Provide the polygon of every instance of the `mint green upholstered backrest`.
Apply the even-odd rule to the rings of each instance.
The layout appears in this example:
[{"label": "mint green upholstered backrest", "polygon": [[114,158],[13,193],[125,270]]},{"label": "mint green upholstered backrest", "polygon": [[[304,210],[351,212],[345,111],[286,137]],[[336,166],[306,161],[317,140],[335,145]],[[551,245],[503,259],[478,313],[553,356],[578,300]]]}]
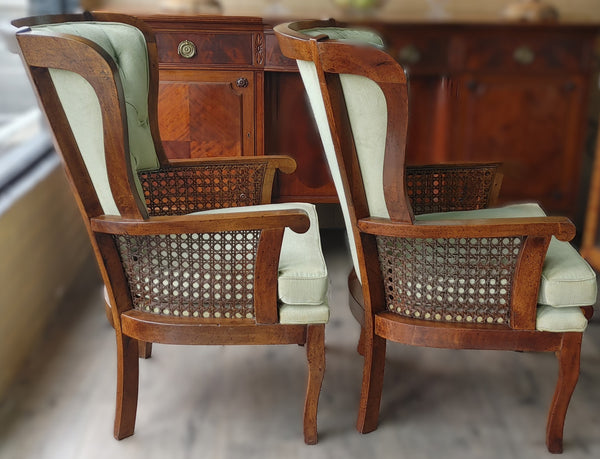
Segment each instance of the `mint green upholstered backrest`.
[{"label": "mint green upholstered backrest", "polygon": [[[159,163],[149,125],[148,102],[149,80],[149,63],[145,37],[139,29],[128,24],[104,22],[73,22],[36,26],[31,28],[38,33],[48,32],[75,35],[92,41],[100,46],[111,56],[118,68],[125,99],[129,146],[132,169],[138,192],[143,197],[137,171],[159,168]],[[102,121],[99,103],[96,94],[89,83],[78,74],[60,69],[50,69],[50,73],[58,94],[105,214],[120,215],[110,189],[105,158]]]},{"label": "mint green upholstered backrest", "polygon": [[[389,218],[383,191],[383,168],[387,127],[387,104],[383,93],[378,84],[366,77],[342,73],[340,77],[359,162],[370,215],[374,217]],[[309,97],[310,103],[315,117],[341,206],[345,221],[353,263],[359,279],[360,275],[356,249],[352,236],[348,205],[335,152],[315,65],[312,61],[297,61],[302,79]],[[332,39],[363,44],[371,44],[380,48],[384,44],[379,36],[369,31],[329,27],[301,30],[302,33],[312,36],[324,34]]]}]

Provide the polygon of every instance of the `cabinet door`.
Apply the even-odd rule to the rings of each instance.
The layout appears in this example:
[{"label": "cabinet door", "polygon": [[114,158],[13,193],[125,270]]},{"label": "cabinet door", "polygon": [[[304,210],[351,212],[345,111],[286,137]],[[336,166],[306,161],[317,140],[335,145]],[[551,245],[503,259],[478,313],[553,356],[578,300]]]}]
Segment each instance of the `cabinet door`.
[{"label": "cabinet door", "polygon": [[582,108],[584,101],[585,87],[582,78],[563,76],[471,75],[461,79],[458,85],[458,97],[452,157],[456,160],[499,161],[503,163],[505,176],[500,196],[503,201],[526,200],[537,200],[549,211],[573,215],[575,211],[571,205],[575,201],[578,188],[581,153]]},{"label": "cabinet door", "polygon": [[255,83],[254,73],[250,71],[163,70],[160,74],[159,97],[159,127],[166,154],[171,158],[183,158],[250,155],[255,155],[255,109],[254,105]]},{"label": "cabinet door", "polygon": [[266,75],[265,86],[265,154],[282,154],[291,156],[297,161],[297,167],[294,173],[289,175],[279,174],[274,199],[280,201],[293,201],[299,199],[310,202],[337,202],[337,196],[327,163],[318,131],[301,78],[298,73],[282,72],[270,72]]}]

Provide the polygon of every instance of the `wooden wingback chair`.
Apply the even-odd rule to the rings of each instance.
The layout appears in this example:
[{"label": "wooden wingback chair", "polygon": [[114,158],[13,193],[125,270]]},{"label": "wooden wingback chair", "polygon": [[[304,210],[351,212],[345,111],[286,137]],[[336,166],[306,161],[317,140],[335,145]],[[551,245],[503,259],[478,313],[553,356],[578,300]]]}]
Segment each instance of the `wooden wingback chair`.
[{"label": "wooden wingback chair", "polygon": [[304,437],[309,445],[317,442],[316,413],[324,367],[324,327],[329,315],[327,300],[327,273],[321,250],[316,212],[311,204],[269,204],[275,169],[291,174],[296,165],[289,157],[244,157],[169,161],[162,150],[157,123],[158,69],[156,44],[152,32],[139,20],[123,15],[88,13],[84,15],[29,18],[14,21],[20,53],[50,126],[88,230],[106,289],[109,316],[116,332],[118,365],[115,437],[121,439],[134,433],[138,386],[138,343],[182,344],[305,344],[308,360],[308,383],[304,413]]},{"label": "wooden wingback chair", "polygon": [[417,346],[445,348],[556,352],[559,363],[559,376],[547,423],[546,443],[550,452],[561,452],[565,413],[578,378],[581,338],[596,299],[595,273],[568,242],[575,235],[575,227],[567,218],[547,217],[537,204],[520,204],[491,209],[500,184],[496,164],[413,167],[404,166],[408,116],[407,78],[401,66],[383,50],[382,40],[372,32],[336,27],[335,22],[306,21],[278,25],[275,30],[283,54],[296,60],[307,91],[345,217],[354,269],[349,279],[351,306],[362,327],[358,349],[364,356],[363,380],[357,427],[360,432],[367,433],[377,428],[387,340]]}]

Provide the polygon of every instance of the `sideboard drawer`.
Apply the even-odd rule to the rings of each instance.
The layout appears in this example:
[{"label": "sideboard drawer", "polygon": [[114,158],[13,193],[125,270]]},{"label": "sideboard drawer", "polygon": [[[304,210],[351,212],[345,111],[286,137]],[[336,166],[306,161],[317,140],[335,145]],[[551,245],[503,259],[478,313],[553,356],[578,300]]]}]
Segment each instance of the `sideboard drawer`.
[{"label": "sideboard drawer", "polygon": [[251,66],[254,64],[253,37],[252,33],[219,33],[191,32],[160,32],[156,33],[159,61],[163,63],[186,65],[247,65]]},{"label": "sideboard drawer", "polygon": [[447,36],[421,35],[405,32],[405,33],[389,35],[384,37],[387,50],[400,64],[410,72],[420,73],[423,72],[427,73],[431,72],[436,73],[445,70],[449,64],[449,41]]},{"label": "sideboard drawer", "polygon": [[487,37],[482,37],[478,40],[469,40],[465,47],[465,69],[470,70],[486,70],[516,72],[530,71],[539,72],[555,71],[559,72],[578,71],[583,69],[585,65],[585,55],[581,40],[571,35],[560,36],[555,34],[547,37],[529,37],[524,34],[518,37],[499,36],[494,34]]}]

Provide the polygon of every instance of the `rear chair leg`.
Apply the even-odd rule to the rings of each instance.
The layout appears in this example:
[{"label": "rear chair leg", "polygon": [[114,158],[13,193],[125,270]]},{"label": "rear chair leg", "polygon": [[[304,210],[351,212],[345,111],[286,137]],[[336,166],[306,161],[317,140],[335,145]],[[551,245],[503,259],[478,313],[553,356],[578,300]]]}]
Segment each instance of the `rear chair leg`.
[{"label": "rear chair leg", "polygon": [[369,336],[365,333],[362,346],[364,353],[363,379],[362,384],[359,411],[357,422],[357,430],[362,433],[368,433],[377,429],[384,374],[386,346],[386,340],[374,334],[371,341]]},{"label": "rear chair leg", "polygon": [[119,440],[131,436],[134,432],[137,406],[138,392],[139,362],[139,348],[138,341],[134,339],[117,332],[116,334],[117,342],[117,380],[116,409],[114,427],[114,437]]},{"label": "rear chair leg", "polygon": [[559,371],[558,380],[548,416],[546,432],[546,443],[548,450],[552,453],[562,453],[563,449],[563,433],[565,417],[571,397],[579,377],[582,333],[565,333],[562,340],[561,349],[556,353],[559,365]]},{"label": "rear chair leg", "polygon": [[304,411],[304,438],[306,444],[316,444],[318,439],[317,436],[317,411],[320,392],[324,375],[325,365],[324,324],[308,325],[306,346],[308,365],[308,380]]},{"label": "rear chair leg", "polygon": [[152,343],[150,342],[138,341],[139,353],[139,358],[143,359],[147,359],[151,357],[152,355]]}]

